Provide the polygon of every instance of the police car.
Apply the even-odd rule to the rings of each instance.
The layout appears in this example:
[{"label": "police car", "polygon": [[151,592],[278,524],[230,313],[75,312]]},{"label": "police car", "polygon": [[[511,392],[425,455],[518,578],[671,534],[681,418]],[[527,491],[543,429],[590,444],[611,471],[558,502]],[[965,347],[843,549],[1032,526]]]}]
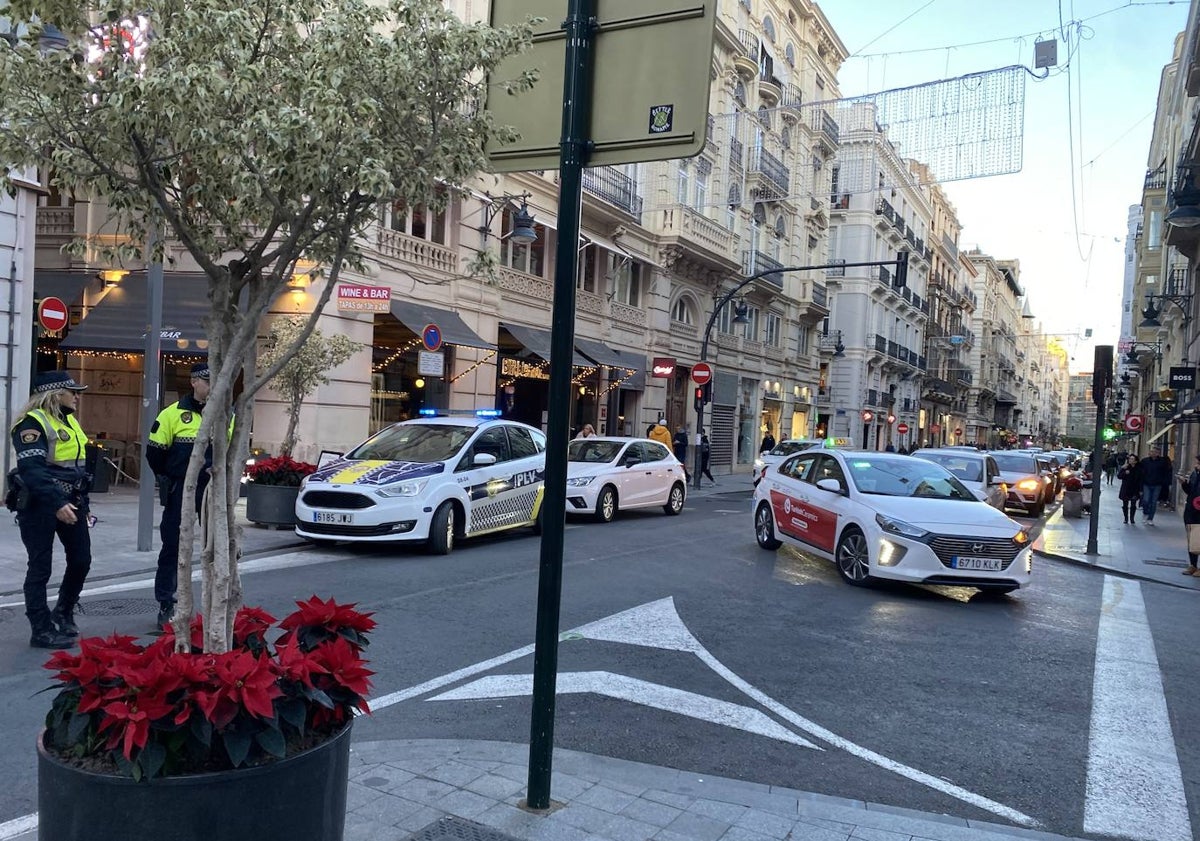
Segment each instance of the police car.
[{"label": "police car", "polygon": [[493,417],[489,411],[468,417],[424,417],[391,425],[305,479],[296,502],[296,534],[313,542],[351,541],[364,542],[424,542],[432,554],[448,554],[457,539],[528,526],[539,532],[543,494],[546,439],[540,429]]},{"label": "police car", "polygon": [[762,549],[775,550],[785,543],[833,562],[844,582],[861,586],[878,577],[927,584],[969,586],[1005,593],[1031,583],[1032,553],[1028,531],[995,508],[981,501],[951,473],[936,463],[893,453],[816,449],[794,455],[766,473],[754,492],[752,508],[756,540]]}]

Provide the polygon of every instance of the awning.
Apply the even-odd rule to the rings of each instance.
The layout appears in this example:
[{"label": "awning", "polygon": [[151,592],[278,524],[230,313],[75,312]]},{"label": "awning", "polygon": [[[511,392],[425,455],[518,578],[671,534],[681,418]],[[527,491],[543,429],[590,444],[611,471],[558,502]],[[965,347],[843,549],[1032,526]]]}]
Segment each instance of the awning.
[{"label": "awning", "polygon": [[596,364],[616,368],[626,368],[626,362],[616,351],[601,342],[577,337],[575,341],[576,350],[583,354]]},{"label": "awning", "polygon": [[99,283],[96,271],[34,269],[34,293],[36,298],[55,297],[60,298],[69,306],[80,303],[85,289],[91,282]]},{"label": "awning", "polygon": [[1152,444],[1171,430],[1173,426],[1173,423],[1169,423],[1148,439],[1147,438],[1147,445]]},{"label": "awning", "polygon": [[496,345],[486,341],[465,324],[457,313],[414,302],[393,299],[390,303],[390,313],[399,321],[420,337],[426,325],[435,324],[441,332],[443,342],[450,344],[492,350],[496,350]]},{"label": "awning", "polygon": [[1195,396],[1176,413],[1171,419],[1172,424],[1176,423],[1187,422],[1193,423],[1200,422],[1200,394]]},{"label": "awning", "polygon": [[637,391],[644,391],[646,380],[646,357],[642,354],[636,354],[626,351],[611,348],[608,349],[624,362],[622,367],[632,372],[628,377],[619,381],[619,388]]},{"label": "awning", "polygon": [[[108,351],[137,353],[144,351],[146,329],[149,321],[147,311],[147,280],[145,270],[125,276],[118,286],[109,289],[95,306],[91,307],[77,326],[73,327],[59,345],[62,351]],[[208,337],[204,324],[212,312],[208,295],[208,278],[202,273],[164,273],[163,287],[161,333],[163,353],[207,354]]]},{"label": "awning", "polygon": [[[513,338],[527,350],[544,361],[549,362],[551,358],[551,332],[543,329],[505,323],[501,323],[500,327],[507,331]],[[582,356],[577,352],[573,352],[573,366],[587,368],[593,367],[593,363],[588,359]]]}]

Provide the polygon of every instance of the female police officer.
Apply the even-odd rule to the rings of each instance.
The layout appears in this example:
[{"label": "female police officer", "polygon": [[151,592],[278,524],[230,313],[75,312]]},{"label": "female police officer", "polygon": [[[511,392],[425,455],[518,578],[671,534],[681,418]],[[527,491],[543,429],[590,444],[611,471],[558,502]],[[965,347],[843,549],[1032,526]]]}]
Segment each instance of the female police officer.
[{"label": "female police officer", "polygon": [[[73,615],[92,560],[87,519],[90,478],[85,469],[87,439],[74,414],[78,404],[78,392],[87,387],[77,384],[66,371],[52,371],[37,375],[30,397],[10,435],[17,457],[17,471],[21,487],[18,521],[21,537],[28,554],[28,569],[24,584],[25,609],[32,627],[31,647],[60,649],[69,648],[78,634]],[[47,585],[50,578],[53,544],[56,533],[65,550],[66,568],[53,613],[47,605]]]}]

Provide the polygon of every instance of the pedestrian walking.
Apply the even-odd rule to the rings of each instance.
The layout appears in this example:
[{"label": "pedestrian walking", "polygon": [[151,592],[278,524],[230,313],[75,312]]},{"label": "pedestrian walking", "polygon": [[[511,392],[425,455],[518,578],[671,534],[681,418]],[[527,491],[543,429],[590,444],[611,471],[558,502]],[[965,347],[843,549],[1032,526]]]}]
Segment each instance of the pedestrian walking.
[{"label": "pedestrian walking", "polygon": [[1196,455],[1191,473],[1178,475],[1182,492],[1186,493],[1186,504],[1184,508],[1183,517],[1187,538],[1187,548],[1189,567],[1182,572],[1186,575],[1200,576],[1198,565],[1200,558],[1200,454]]},{"label": "pedestrian walking", "polygon": [[1115,475],[1119,467],[1119,463],[1115,453],[1109,453],[1106,458],[1103,467],[1104,472],[1107,484],[1111,486],[1114,482]]},{"label": "pedestrian walking", "polygon": [[701,471],[702,475],[707,477],[713,484],[717,483],[710,470],[711,446],[709,438],[704,430],[702,430],[700,443],[701,463]]},{"label": "pedestrian walking", "polygon": [[[157,479],[160,500],[163,507],[160,529],[161,544],[155,577],[154,594],[160,608],[155,622],[159,628],[173,619],[176,597],[180,531],[182,520],[184,481],[209,391],[210,370],[206,362],[193,365],[190,374],[191,393],[163,409],[151,427],[146,452],[147,461]],[[194,509],[198,513],[210,472],[204,468],[198,478]],[[211,450],[207,455],[205,467],[211,467]]]},{"label": "pedestrian walking", "polygon": [[676,458],[683,466],[686,480],[690,482],[690,472],[688,468],[687,456],[688,446],[688,434],[685,426],[680,426],[677,431],[673,439],[673,451]]},{"label": "pedestrian walking", "polygon": [[[24,584],[25,611],[31,626],[30,645],[37,648],[70,649],[79,633],[73,616],[91,564],[89,496],[91,476],[87,470],[87,438],[78,421],[79,393],[87,387],[77,384],[67,371],[58,370],[37,374],[30,397],[11,430],[11,441],[16,453],[14,493],[9,496],[10,508],[16,511],[20,535],[29,559]],[[56,535],[64,548],[66,566],[53,612],[48,607],[47,588],[51,575],[54,539]]]},{"label": "pedestrian walking", "polygon": [[1122,502],[1123,519],[1126,524],[1135,524],[1136,515],[1142,494],[1141,472],[1138,457],[1131,453],[1127,458],[1125,464],[1118,471],[1119,486],[1118,493],[1119,498]]},{"label": "pedestrian walking", "polygon": [[1171,462],[1164,454],[1162,447],[1156,446],[1151,449],[1151,455],[1141,462],[1142,480],[1142,508],[1147,525],[1153,525],[1155,516],[1160,498],[1169,492],[1173,470]]},{"label": "pedestrian walking", "polygon": [[776,446],[776,442],[768,427],[762,441],[760,448],[760,454],[768,452]]},{"label": "pedestrian walking", "polygon": [[673,446],[673,439],[670,432],[665,418],[660,418],[656,424],[652,426],[648,433],[648,437],[653,440],[664,445],[671,450]]},{"label": "pedestrian walking", "polygon": [[583,426],[575,437],[576,440],[581,439],[585,439],[597,435],[594,428],[589,422]]}]

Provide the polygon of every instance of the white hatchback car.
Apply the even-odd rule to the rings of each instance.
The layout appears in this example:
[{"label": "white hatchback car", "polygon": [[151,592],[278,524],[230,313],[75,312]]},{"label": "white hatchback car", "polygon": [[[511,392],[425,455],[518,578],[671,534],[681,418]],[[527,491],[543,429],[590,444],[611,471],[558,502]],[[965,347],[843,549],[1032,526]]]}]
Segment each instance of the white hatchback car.
[{"label": "white hatchback car", "polygon": [[965,586],[1004,593],[1029,585],[1033,565],[1028,531],[999,511],[982,502],[950,472],[932,462],[891,453],[855,451],[818,450],[797,454],[766,474],[754,492],[752,508],[756,540],[761,548],[774,550],[784,543],[833,561],[840,576],[848,583],[862,586],[877,577],[916,583]]},{"label": "white hatchback car", "polygon": [[386,427],[336,461],[318,470],[305,479],[296,502],[296,534],[314,542],[350,541],[371,542],[423,541],[434,555],[450,553],[456,539],[527,526],[539,531],[544,485],[546,437],[540,430],[517,422],[477,417],[432,417],[401,422]]},{"label": "white hatchback car", "polygon": [[1007,486],[1001,478],[999,468],[993,458],[987,453],[973,449],[944,448],[940,449],[920,449],[911,456],[939,464],[957,477],[961,482],[975,493],[976,497],[1001,511],[1005,509]]},{"label": "white hatchback car", "polygon": [[595,436],[571,441],[568,449],[567,514],[592,514],[598,522],[611,522],[618,510],[661,506],[668,515],[677,515],[682,512],[686,496],[686,474],[683,466],[663,444],[648,439]]}]

